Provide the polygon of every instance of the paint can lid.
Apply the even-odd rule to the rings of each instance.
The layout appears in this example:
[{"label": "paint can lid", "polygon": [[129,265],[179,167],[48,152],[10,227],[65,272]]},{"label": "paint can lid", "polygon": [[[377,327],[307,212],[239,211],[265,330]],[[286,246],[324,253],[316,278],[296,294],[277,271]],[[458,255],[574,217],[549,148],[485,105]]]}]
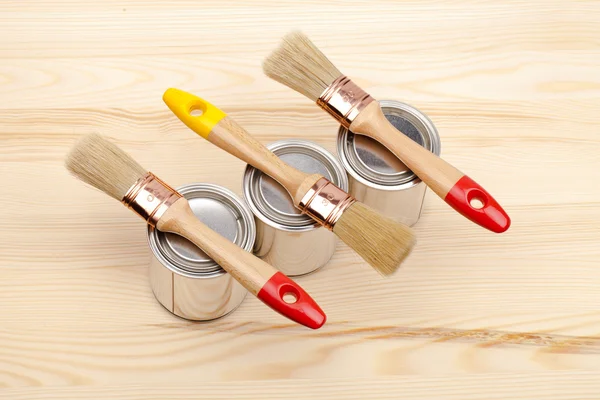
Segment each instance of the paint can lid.
[{"label": "paint can lid", "polygon": [[[253,217],[246,204],[228,189],[216,185],[203,183],[196,183],[180,187],[176,189],[187,199],[194,214],[205,224],[210,228],[247,251],[251,251],[254,244],[256,230]],[[207,275],[223,272],[222,268],[199,248],[188,240],[178,235],[170,233],[165,233],[149,227],[148,231],[149,243],[152,250],[163,263],[171,269],[183,270],[189,273]]]},{"label": "paint can lid", "polygon": [[[401,186],[411,183],[420,182],[414,173],[409,169],[392,153],[384,146],[375,140],[362,135],[357,135],[340,125],[337,142],[338,154],[346,170],[354,177],[364,183],[385,186]],[[419,144],[436,154],[440,155],[440,140],[436,129],[432,122],[420,111],[404,103],[386,100],[380,101],[383,113],[393,126]]]},{"label": "paint can lid", "polygon": [[[278,182],[260,171],[248,165],[245,171],[243,181],[243,190],[244,196],[254,214],[264,222],[279,229],[295,231],[302,231],[315,228],[316,224],[310,217],[302,213],[294,206],[291,196]],[[295,139],[287,139],[274,142],[267,146],[270,150],[288,164],[304,172],[312,174],[317,173],[323,176],[347,192],[348,188],[347,174],[334,156],[322,147],[310,141]]]}]

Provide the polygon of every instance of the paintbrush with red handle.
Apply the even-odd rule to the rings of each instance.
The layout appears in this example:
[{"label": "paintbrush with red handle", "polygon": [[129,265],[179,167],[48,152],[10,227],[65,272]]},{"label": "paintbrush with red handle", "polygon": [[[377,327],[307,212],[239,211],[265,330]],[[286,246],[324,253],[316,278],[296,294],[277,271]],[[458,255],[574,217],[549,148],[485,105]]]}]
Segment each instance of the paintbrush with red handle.
[{"label": "paintbrush with red handle", "polygon": [[[194,243],[246,288],[250,292],[274,310],[294,321],[315,330],[325,324],[326,316],[312,298],[296,283],[273,267],[212,230],[195,217],[188,202],[182,195],[142,167],[132,158],[118,147],[97,134],[92,134],[82,138],[73,148],[66,159],[66,167],[75,176],[119,201],[146,220],[147,223],[161,231],[174,233],[182,236]],[[284,300],[285,294],[287,299],[295,299],[289,302]]]},{"label": "paintbrush with red handle", "polygon": [[377,101],[339,71],[327,57],[301,32],[293,32],[284,37],[281,45],[263,62],[263,68],[266,75],[302,94],[314,101],[343,125],[354,133],[368,136],[380,142],[390,150],[443,200],[458,212],[470,220],[489,230],[498,233],[506,231],[510,225],[510,218],[494,198],[481,186],[450,164],[416,143],[407,136],[398,131],[385,117]]}]

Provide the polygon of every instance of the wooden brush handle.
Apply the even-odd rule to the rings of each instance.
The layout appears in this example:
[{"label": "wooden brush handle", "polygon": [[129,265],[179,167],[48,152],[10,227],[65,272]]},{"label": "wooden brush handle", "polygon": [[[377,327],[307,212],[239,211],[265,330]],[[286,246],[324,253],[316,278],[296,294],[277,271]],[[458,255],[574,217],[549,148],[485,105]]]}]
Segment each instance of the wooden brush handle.
[{"label": "wooden brush handle", "polygon": [[[302,198],[321,176],[317,174],[307,174],[288,165],[259,142],[222,111],[207,101],[197,96],[175,88],[169,88],[163,95],[163,100],[175,115],[185,124],[195,132],[217,146],[267,174],[277,181],[290,193],[297,207]],[[202,115],[195,115],[194,111],[200,111]]]},{"label": "wooden brush handle", "polygon": [[301,199],[315,182],[322,177],[317,174],[307,174],[287,164],[269,150],[229,117],[225,117],[218,124],[214,126],[207,138],[213,144],[265,173],[270,176],[282,185],[290,194],[294,200],[294,204],[298,205]]},{"label": "wooden brush handle", "polygon": [[[156,227],[161,231],[174,233],[182,236],[194,243],[246,288],[250,292],[274,310],[294,321],[311,328],[316,329],[324,324],[326,316],[313,299],[296,283],[275,268],[228,240],[211,229],[195,217],[186,198],[181,198],[171,205],[158,222]],[[289,303],[284,300],[284,296],[297,299]]]},{"label": "wooden brush handle", "polygon": [[[442,199],[458,212],[467,218],[485,228],[498,233],[506,231],[510,225],[510,218],[498,203],[486,190],[453,166],[418,144],[408,137],[397,130],[385,117],[378,102],[372,101],[354,120],[350,126],[350,131],[371,137],[383,144],[392,152]],[[478,207],[471,204],[475,200],[479,200],[483,206]]]}]

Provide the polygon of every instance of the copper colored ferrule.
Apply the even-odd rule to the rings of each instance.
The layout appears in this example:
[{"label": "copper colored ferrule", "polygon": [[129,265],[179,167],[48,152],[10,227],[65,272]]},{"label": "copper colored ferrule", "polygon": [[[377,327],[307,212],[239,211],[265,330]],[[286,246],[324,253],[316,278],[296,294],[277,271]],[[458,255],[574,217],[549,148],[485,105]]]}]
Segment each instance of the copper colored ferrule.
[{"label": "copper colored ferrule", "polygon": [[121,201],[122,203],[142,217],[149,224],[154,227],[169,207],[182,196],[178,192],[162,181],[150,172],[141,178],[130,188]]},{"label": "copper colored ferrule", "polygon": [[315,183],[302,199],[298,207],[302,211],[318,222],[326,228],[332,231],[334,226],[346,209],[356,201],[356,199],[326,179],[322,178]]},{"label": "copper colored ferrule", "polygon": [[371,96],[354,83],[347,77],[342,75],[332,82],[323,92],[317,101],[318,105],[329,113],[345,127],[348,128],[352,122],[365,107],[374,100]]}]

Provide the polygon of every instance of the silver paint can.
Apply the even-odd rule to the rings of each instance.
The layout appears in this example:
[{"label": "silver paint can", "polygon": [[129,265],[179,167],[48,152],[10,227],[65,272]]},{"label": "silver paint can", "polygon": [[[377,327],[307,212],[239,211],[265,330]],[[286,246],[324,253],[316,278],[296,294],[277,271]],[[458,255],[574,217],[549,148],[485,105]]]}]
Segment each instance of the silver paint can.
[{"label": "silver paint can", "polygon": [[[257,232],[253,253],[289,276],[295,276],[307,274],[325,265],[334,253],[337,242],[336,236],[296,209],[289,194],[279,183],[251,166],[247,166],[243,179],[243,195],[255,217]],[[304,172],[320,174],[344,190],[348,190],[347,176],[343,168],[332,154],[317,144],[306,140],[291,139],[274,142],[266,147],[290,165]]]},{"label": "silver paint can", "polygon": [[[427,186],[391,152],[380,143],[366,136],[356,135],[344,127],[340,127],[338,133],[337,148],[340,159],[349,176],[350,194],[368,206],[402,223],[412,226],[419,220],[421,213]],[[383,100],[380,104],[383,112],[388,120],[398,129],[413,140],[439,156],[441,148],[440,139],[436,128],[427,116],[412,106],[397,101]]]},{"label": "silver paint can", "polygon": [[[167,310],[180,317],[191,320],[204,321],[212,320],[228,314],[240,305],[248,291],[200,249],[183,237],[174,234],[161,232],[149,226],[147,231],[151,257],[149,271],[151,287],[156,298]],[[209,227],[247,251],[252,251],[256,233],[253,215],[244,202],[231,191],[217,185],[201,183],[195,183],[176,188],[188,200],[195,215]]]}]

